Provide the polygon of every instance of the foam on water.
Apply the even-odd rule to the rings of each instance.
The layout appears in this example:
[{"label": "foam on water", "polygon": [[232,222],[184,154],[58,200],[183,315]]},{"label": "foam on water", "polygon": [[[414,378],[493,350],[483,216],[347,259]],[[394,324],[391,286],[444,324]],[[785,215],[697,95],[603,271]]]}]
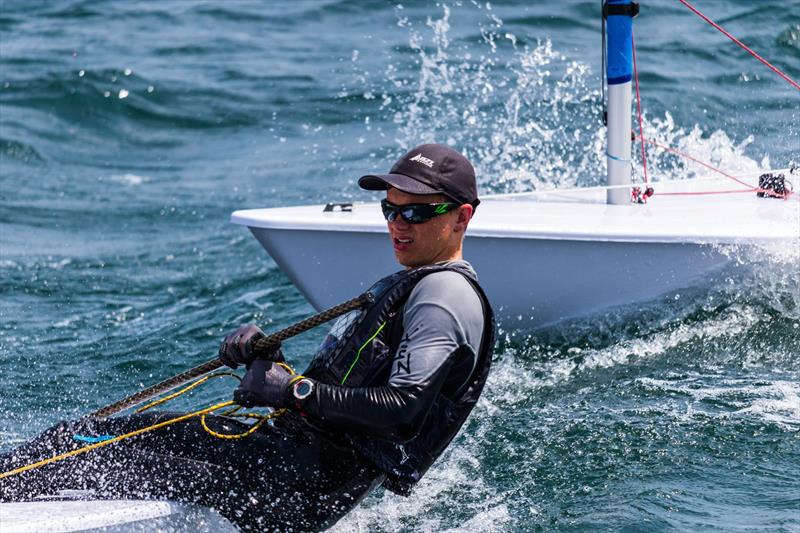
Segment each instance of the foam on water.
[{"label": "foam on water", "polygon": [[[739,421],[747,427],[764,421],[789,431],[798,430],[798,386],[784,376],[773,379],[761,375],[761,365],[754,376],[732,377],[729,368],[741,368],[740,353],[710,349],[695,351],[700,347],[726,346],[730,340],[753,334],[751,330],[770,318],[760,307],[734,304],[699,320],[686,320],[682,313],[662,318],[652,333],[635,338],[615,337],[607,348],[589,349],[566,345],[538,344],[534,335],[525,346],[507,348],[495,362],[486,390],[466,429],[406,501],[389,493],[369,497],[357,510],[341,522],[334,531],[398,530],[435,531],[450,523],[454,531],[482,530],[507,531],[522,523],[552,527],[562,511],[540,505],[550,490],[565,491],[591,498],[597,493],[596,481],[573,487],[565,469],[592,470],[590,459],[597,454],[613,469],[642,469],[636,454],[614,459],[616,445],[634,450],[640,445],[638,431],[652,432],[662,439],[665,429],[648,428],[659,419],[677,433],[682,426],[701,432],[711,419]],[[596,438],[613,448],[592,453],[583,449],[583,440],[570,444],[572,431],[586,432],[585,440]],[[682,366],[702,369],[665,377],[647,377]],[[457,527],[445,518],[447,505],[457,505],[460,509]],[[567,447],[577,455],[571,459],[554,459],[554,448]],[[617,444],[604,427],[609,416],[616,421]],[[622,397],[593,406],[600,394]],[[500,455],[501,459],[487,462],[487,454]],[[781,358],[771,355],[772,361],[780,366]],[[522,437],[530,446],[519,448]]]},{"label": "foam on water", "polygon": [[775,381],[767,386],[767,390],[758,391],[760,398],[755,399],[751,405],[744,407],[734,414],[738,415],[751,415],[758,416],[768,421],[778,423],[796,431],[800,431],[800,386],[797,382]]},{"label": "foam on water", "polygon": [[[493,370],[491,381],[493,393],[493,400],[502,402],[505,407],[528,401],[537,389],[557,387],[581,377],[589,379],[595,371],[621,366],[642,364],[645,360],[661,357],[691,343],[708,342],[716,338],[740,335],[746,335],[751,328],[766,318],[758,309],[746,306],[733,305],[701,322],[685,322],[680,316],[668,318],[651,333],[638,335],[630,338],[612,330],[608,332],[615,339],[608,347],[598,348],[564,345],[555,347],[555,354],[564,354],[553,357],[547,353],[554,348],[538,344],[535,335],[523,347],[509,347],[500,363]],[[526,384],[523,388],[517,387],[520,381]],[[578,343],[583,344],[586,340],[579,338]]]},{"label": "foam on water", "polygon": [[112,175],[108,177],[108,180],[120,183],[131,186],[137,186],[150,181],[150,178],[146,176],[142,176],[134,174],[124,174],[120,175]]},{"label": "foam on water", "polygon": [[694,374],[678,379],[667,379],[639,378],[635,381],[645,388],[661,394],[666,393],[673,397],[687,397],[691,400],[684,402],[687,416],[702,418],[716,417],[723,418],[753,418],[777,424],[791,431],[800,431],[800,387],[798,383],[778,379],[753,383],[752,379],[731,378],[721,379],[713,385],[707,385],[708,377]]}]

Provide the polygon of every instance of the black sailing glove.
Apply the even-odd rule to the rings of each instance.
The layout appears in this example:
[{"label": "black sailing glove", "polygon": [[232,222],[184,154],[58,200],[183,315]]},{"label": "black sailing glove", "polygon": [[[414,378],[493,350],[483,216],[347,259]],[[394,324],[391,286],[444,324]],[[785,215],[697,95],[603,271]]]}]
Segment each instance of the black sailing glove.
[{"label": "black sailing glove", "polygon": [[270,406],[276,408],[288,407],[291,403],[291,388],[290,384],[294,376],[287,368],[282,365],[257,358],[249,367],[239,386],[234,392],[234,401],[243,407]]},{"label": "black sailing glove", "polygon": [[267,352],[255,354],[254,349],[255,343],[266,335],[257,325],[249,324],[240,327],[226,337],[220,347],[218,354],[219,359],[226,365],[234,369],[238,368],[239,364],[248,365],[258,358],[273,361],[283,362],[284,358],[280,348],[280,343],[271,345]]}]

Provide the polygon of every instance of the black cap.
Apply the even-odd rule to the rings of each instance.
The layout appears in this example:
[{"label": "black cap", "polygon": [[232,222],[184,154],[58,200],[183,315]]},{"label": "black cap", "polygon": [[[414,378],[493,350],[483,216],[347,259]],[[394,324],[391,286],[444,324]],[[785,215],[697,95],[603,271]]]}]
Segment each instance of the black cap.
[{"label": "black cap", "polygon": [[367,190],[386,190],[390,186],[410,194],[443,194],[462,204],[479,205],[474,168],[464,156],[449,147],[439,144],[423,144],[412,149],[395,163],[388,174],[362,176],[358,182],[360,187]]}]

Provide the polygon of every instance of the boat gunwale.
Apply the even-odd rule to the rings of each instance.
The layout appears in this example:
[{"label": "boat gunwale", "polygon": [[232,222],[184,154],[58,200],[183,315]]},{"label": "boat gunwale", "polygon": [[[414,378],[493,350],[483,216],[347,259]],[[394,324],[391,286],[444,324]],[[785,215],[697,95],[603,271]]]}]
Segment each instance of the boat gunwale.
[{"label": "boat gunwale", "polygon": [[[690,235],[664,231],[642,231],[642,226],[630,225],[630,231],[622,232],[616,227],[611,231],[577,231],[543,231],[524,228],[483,226],[479,223],[470,228],[468,238],[479,238],[610,242],[631,243],[666,243],[700,245],[729,244],[740,245],[755,245],[771,243],[783,243],[800,238],[800,229],[794,233],[774,233],[753,231],[742,233],[741,227],[734,231]],[[287,210],[300,208],[313,209],[321,212],[325,204],[306,205],[238,210],[231,214],[230,221],[236,224],[268,230],[367,233],[384,234],[388,233],[385,223],[376,217],[375,221],[349,220],[351,213],[334,211],[325,215],[332,217],[325,221],[272,218],[268,220],[262,216],[266,211]],[[595,194],[611,188],[628,188],[642,184],[605,186],[565,189],[553,189],[483,196],[482,201],[512,201],[517,200],[535,202],[530,197],[552,195]],[[705,177],[651,183],[653,186],[683,184],[689,185],[720,181],[725,178]],[[595,208],[626,209],[628,205],[614,206],[599,202],[583,201],[556,201],[546,202],[537,201],[539,205],[550,204],[576,204],[591,205]],[[779,169],[739,175],[744,179],[766,173],[789,173],[789,179],[795,187],[800,178],[789,169]],[[376,206],[374,202],[353,202],[353,206]]]}]

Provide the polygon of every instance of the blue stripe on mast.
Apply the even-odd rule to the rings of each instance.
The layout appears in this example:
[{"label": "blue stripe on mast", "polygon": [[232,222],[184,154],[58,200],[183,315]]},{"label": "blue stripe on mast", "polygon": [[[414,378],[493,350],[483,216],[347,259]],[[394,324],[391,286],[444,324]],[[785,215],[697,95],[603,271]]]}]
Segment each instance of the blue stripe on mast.
[{"label": "blue stripe on mast", "polygon": [[[608,53],[607,74],[607,81],[608,85],[622,84],[631,81],[632,77],[632,17],[624,15],[610,15],[607,19],[607,47]],[[609,5],[620,5],[631,4],[631,0],[606,0]]]}]

